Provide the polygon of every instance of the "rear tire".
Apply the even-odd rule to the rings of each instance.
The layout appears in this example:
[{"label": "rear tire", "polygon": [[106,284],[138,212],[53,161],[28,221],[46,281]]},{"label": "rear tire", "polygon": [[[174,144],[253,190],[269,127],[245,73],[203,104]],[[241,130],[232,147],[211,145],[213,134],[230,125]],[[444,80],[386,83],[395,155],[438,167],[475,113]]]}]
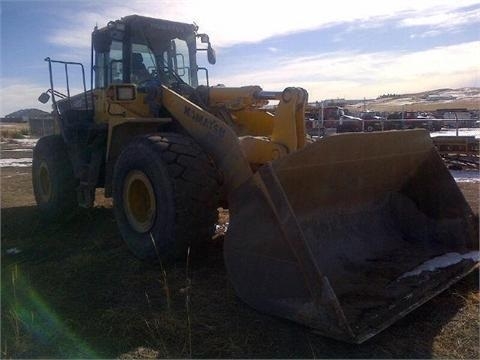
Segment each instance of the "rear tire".
[{"label": "rear tire", "polygon": [[59,135],[52,135],[40,138],[33,151],[32,170],[32,180],[35,199],[40,210],[41,217],[47,220],[57,221],[72,214],[77,207],[76,191],[77,183],[63,138]]},{"label": "rear tire", "polygon": [[192,139],[186,136],[174,133],[160,133],[135,138],[121,153],[114,168],[113,185],[114,212],[120,232],[132,252],[141,259],[155,258],[158,254],[164,260],[185,257],[187,248],[191,246],[198,249],[201,243],[210,239],[214,231],[214,224],[218,217],[217,209],[220,195],[220,179],[216,168],[212,161]]}]

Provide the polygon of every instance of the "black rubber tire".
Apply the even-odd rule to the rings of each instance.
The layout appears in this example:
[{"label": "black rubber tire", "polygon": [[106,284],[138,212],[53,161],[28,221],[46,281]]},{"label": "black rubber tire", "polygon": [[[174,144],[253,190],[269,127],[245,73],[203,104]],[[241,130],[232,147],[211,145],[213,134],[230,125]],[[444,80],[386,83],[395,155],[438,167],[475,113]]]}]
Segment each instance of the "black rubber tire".
[{"label": "black rubber tire", "polygon": [[[32,181],[35,199],[40,210],[40,216],[44,220],[58,221],[69,218],[78,207],[76,193],[76,189],[78,182],[74,176],[73,170],[63,138],[59,135],[50,135],[39,139],[33,151],[32,170]],[[48,186],[45,185],[46,181],[44,176],[47,176],[48,182]]]},{"label": "black rubber tire", "polygon": [[[214,231],[214,225],[218,217],[217,209],[220,196],[221,182],[219,174],[213,162],[190,137],[175,133],[159,133],[137,137],[125,147],[116,162],[113,177],[114,212],[120,233],[132,252],[140,259],[154,259],[158,255],[164,260],[185,259],[187,248],[191,246],[193,250],[200,248],[202,242],[209,241]],[[155,215],[151,228],[143,232],[137,231],[129,221],[124,208],[124,184],[128,174],[133,171],[139,171],[147,177],[153,189],[156,204]],[[155,247],[152,241],[152,236],[155,242]]]}]

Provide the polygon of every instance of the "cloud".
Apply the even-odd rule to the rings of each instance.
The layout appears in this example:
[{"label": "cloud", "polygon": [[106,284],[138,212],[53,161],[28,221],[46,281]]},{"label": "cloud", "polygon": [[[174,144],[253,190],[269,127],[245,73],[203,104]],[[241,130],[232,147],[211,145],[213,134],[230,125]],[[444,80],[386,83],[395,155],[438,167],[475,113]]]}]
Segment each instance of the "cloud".
[{"label": "cloud", "polygon": [[[365,0],[361,2],[338,0],[327,5],[309,0],[296,0],[293,7],[277,1],[244,0],[240,4],[222,0],[169,0],[147,1],[132,0],[122,3],[115,1],[89,1],[66,3],[62,9],[55,10],[55,23],[59,26],[56,30],[47,34],[49,42],[61,47],[51,56],[89,63],[91,31],[96,24],[102,28],[109,21],[133,14],[162,18],[198,24],[201,32],[208,33],[219,55],[224,51],[227,59],[235,56],[235,44],[260,42],[267,39],[304,31],[319,29],[341,24],[346,33],[360,29],[373,29],[388,24],[397,24],[397,31],[412,30],[411,38],[428,38],[478,22],[480,17],[480,6],[477,0],[409,0],[390,2],[382,0]],[[366,53],[340,51],[300,58],[286,57],[287,50],[278,51],[273,41],[262,48],[274,54],[268,60],[268,66],[258,60],[257,54],[245,51],[231,63],[222,66],[220,60],[217,66],[209,70],[211,83],[223,83],[229,86],[259,84],[267,90],[277,90],[289,86],[303,86],[310,92],[310,100],[335,97],[374,97],[382,93],[395,92],[408,92],[437,87],[480,86],[478,63],[480,48],[479,41],[412,52],[400,51],[381,51]],[[24,107],[37,107],[49,111],[50,107],[37,102],[37,97],[46,87],[20,79],[16,85],[10,80],[2,88],[0,104],[2,114]],[[230,74],[224,76],[214,75],[219,72]],[[241,61],[249,56],[252,61]]]},{"label": "cloud", "polygon": [[446,29],[456,28],[462,25],[476,22],[480,22],[480,8],[476,8],[472,9],[461,9],[454,11],[446,11],[443,9],[437,9],[428,14],[419,14],[403,19],[399,22],[399,26],[404,27],[411,27],[426,26],[441,29],[439,28]]},{"label": "cloud", "polygon": [[[68,47],[88,48],[90,41],[90,31],[96,23],[102,28],[109,21],[131,14],[136,14],[191,23],[196,22],[202,31],[210,34],[215,46],[226,47],[240,43],[258,42],[273,37],[330,26],[337,24],[357,22],[364,28],[370,28],[381,19],[385,20],[400,17],[400,26],[416,26],[420,24],[434,25],[443,23],[446,18],[456,20],[460,19],[463,13],[458,10],[478,2],[474,0],[412,0],[389,2],[382,0],[366,0],[359,2],[353,2],[349,0],[338,0],[327,5],[309,0],[297,0],[293,6],[283,6],[278,1],[268,0],[244,0],[240,4],[222,0],[207,0],[201,1],[189,0],[137,1],[133,0],[120,6],[115,2],[101,2],[95,5],[91,2],[89,11],[59,13],[55,16],[66,18],[69,26],[60,28],[48,37],[51,43]],[[467,12],[469,19],[474,19],[477,15],[478,9]]]},{"label": "cloud", "polygon": [[300,86],[305,88],[309,91],[311,100],[320,100],[325,98],[340,97],[355,98],[374,97],[387,92],[402,93],[445,87],[480,86],[478,56],[480,49],[480,40],[456,45],[439,47],[417,52],[394,51],[365,53],[349,52],[336,52],[300,58],[284,58],[275,66],[267,69],[230,76],[226,76],[216,79],[212,70],[212,83],[223,83],[229,86],[240,86],[258,84],[266,90],[280,90],[288,86]]},{"label": "cloud", "polygon": [[409,36],[411,39],[420,38],[427,38],[431,37],[440,36],[443,32],[439,30],[430,30],[422,33],[416,33],[412,34]]},{"label": "cloud", "polygon": [[28,83],[27,81],[20,79],[1,79],[0,96],[0,116],[4,116],[20,109],[35,108],[50,112],[51,110],[51,104],[41,104],[38,100],[39,95],[46,90],[46,86],[33,83]]}]

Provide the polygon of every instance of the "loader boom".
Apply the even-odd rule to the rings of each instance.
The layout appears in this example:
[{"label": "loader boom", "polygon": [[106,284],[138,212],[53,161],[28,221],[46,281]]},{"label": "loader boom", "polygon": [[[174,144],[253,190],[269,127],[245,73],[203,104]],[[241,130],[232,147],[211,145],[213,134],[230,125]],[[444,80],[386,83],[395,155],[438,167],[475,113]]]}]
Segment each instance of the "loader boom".
[{"label": "loader boom", "polygon": [[[167,87],[162,86],[162,103],[182,126],[215,160],[220,169],[224,172],[229,192],[234,190],[252,176],[251,164],[261,165],[295,151],[305,145],[303,111],[306,101],[306,93],[303,89],[293,88],[286,88],[283,93],[274,93],[266,94],[256,87],[254,92],[247,97],[244,92],[241,97],[223,96],[222,100],[226,102],[241,98],[250,104],[256,100],[279,99],[279,109],[275,115],[268,114],[272,123],[271,140],[252,136],[239,139],[231,127],[213,115]],[[243,108],[236,110],[236,114],[242,114]],[[238,96],[238,89],[233,89],[236,94]],[[249,110],[250,115],[256,110]],[[226,88],[227,95],[231,89]]]}]

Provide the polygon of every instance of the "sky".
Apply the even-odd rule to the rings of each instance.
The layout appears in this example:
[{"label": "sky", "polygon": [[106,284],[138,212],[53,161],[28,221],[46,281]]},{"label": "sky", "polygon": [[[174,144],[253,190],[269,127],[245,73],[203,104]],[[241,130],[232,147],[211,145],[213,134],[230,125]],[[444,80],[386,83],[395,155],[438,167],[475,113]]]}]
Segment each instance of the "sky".
[{"label": "sky", "polygon": [[[462,0],[390,0],[334,1],[296,0],[292,3],[276,0],[161,0],[47,1],[0,0],[0,34],[1,38],[0,61],[0,117],[25,107],[50,111],[52,107],[37,102],[38,95],[49,88],[48,67],[45,58],[80,62],[85,65],[88,85],[90,69],[90,36],[94,26],[104,27],[108,21],[134,14],[198,24],[201,32],[209,34],[211,42],[217,53],[217,64],[208,66],[210,83],[231,86],[260,85],[264,90],[278,91],[290,86],[301,86],[309,92],[309,101],[338,98],[356,99],[373,98],[383,94],[416,92],[442,88],[480,87],[480,1]],[[80,89],[72,82],[75,92]],[[202,51],[198,57],[206,57]],[[202,58],[200,64],[208,64]]]}]

